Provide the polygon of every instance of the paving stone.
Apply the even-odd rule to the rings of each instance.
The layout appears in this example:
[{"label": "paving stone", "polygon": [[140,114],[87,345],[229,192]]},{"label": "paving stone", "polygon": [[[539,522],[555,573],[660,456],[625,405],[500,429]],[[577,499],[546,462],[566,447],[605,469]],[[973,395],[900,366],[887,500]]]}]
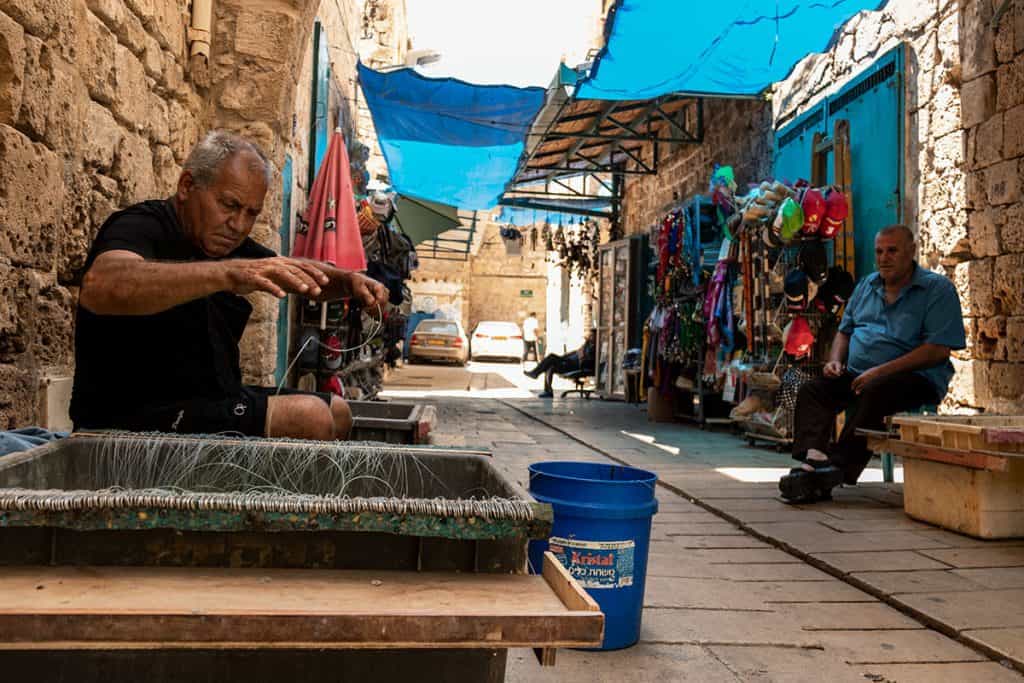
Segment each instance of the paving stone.
[{"label": "paving stone", "polygon": [[941,529],[931,527],[927,529],[913,531],[916,535],[941,542],[946,545],[953,548],[1010,548],[1019,547],[1024,549],[1024,539],[988,540],[975,538]]},{"label": "paving stone", "polygon": [[648,557],[647,576],[719,579],[742,582],[757,581],[831,581],[835,578],[804,563],[741,564],[737,563],[715,564],[702,560],[695,560],[686,553],[681,553],[676,548],[656,546],[657,551],[653,550]]},{"label": "paving stone", "polygon": [[942,542],[923,538],[908,531],[885,531],[874,533],[848,533],[838,532],[820,523],[782,522],[751,524],[751,528],[760,533],[808,553],[835,552],[853,552],[857,551],[872,552],[891,550],[907,550],[946,547]]},{"label": "paving stone", "polygon": [[886,551],[884,552],[874,552],[840,553],[836,552],[822,553],[815,553],[811,556],[821,561],[844,572],[871,571],[885,571],[938,570],[950,568],[947,564],[913,551]]},{"label": "paving stone", "polygon": [[759,487],[755,484],[702,488],[687,486],[683,477],[671,477],[663,479],[667,483],[676,485],[689,495],[704,500],[717,507],[717,499],[759,499],[775,500],[778,496],[778,489],[773,484],[771,488]]},{"label": "paving stone", "polygon": [[891,629],[922,629],[922,624],[881,602],[870,603],[831,603],[775,605],[779,613],[785,615],[806,630],[868,630]]},{"label": "paving stone", "polygon": [[712,505],[715,509],[722,510],[728,513],[747,511],[772,511],[802,509],[796,506],[792,506],[775,499],[765,498],[741,499],[733,498],[731,499],[722,499],[714,500]]},{"label": "paving stone", "polygon": [[686,549],[772,549],[769,545],[749,535],[722,535],[696,536],[685,534],[673,534],[669,532],[668,537],[679,546]]},{"label": "paving stone", "polygon": [[680,523],[694,525],[717,524],[732,524],[725,520],[696,506],[690,506],[685,508],[681,506],[673,507],[659,503],[659,512],[654,516],[653,521],[656,526],[663,523],[673,524]]},{"label": "paving stone", "polygon": [[896,683],[934,683],[938,681],[955,681],[975,683],[1019,683],[1024,680],[1024,676],[995,662],[972,662],[966,663],[868,665],[863,672],[875,678],[866,678],[861,680],[875,680]]},{"label": "paving stone", "polygon": [[713,564],[736,563],[785,563],[794,564],[803,562],[794,556],[774,548],[765,548],[761,549],[727,549],[705,550],[691,550],[685,554],[695,559],[705,560]]},{"label": "paving stone", "polygon": [[555,667],[540,667],[532,651],[519,649],[510,651],[505,680],[509,683],[619,683],[627,678],[635,682],[688,680],[712,683],[736,683],[739,679],[709,651],[698,646],[665,645],[640,643],[628,649],[611,652],[590,652],[562,649],[557,651]]},{"label": "paving stone", "polygon": [[[733,536],[748,537],[747,533],[734,525],[720,520],[716,522],[706,521],[695,523],[668,521],[656,518],[654,528],[658,533],[668,537],[693,536]],[[761,547],[759,546],[742,546],[746,547]]]},{"label": "paving stone", "polygon": [[986,657],[934,631],[922,629],[917,630],[835,631],[817,631],[814,635],[824,643],[826,651],[835,653],[851,664],[951,662],[962,661],[983,661]]},{"label": "paving stone", "polygon": [[926,615],[958,630],[1003,627],[1024,627],[1024,589],[1009,589],[1007,590],[984,590],[961,592],[943,592],[920,594],[904,594],[899,596],[899,600]]},{"label": "paving stone", "polygon": [[1024,547],[999,547],[993,548],[945,549],[921,550],[922,554],[958,568],[1013,567],[1024,567]]},{"label": "paving stone", "polygon": [[982,590],[986,588],[964,577],[956,574],[949,570],[924,570],[922,571],[888,572],[863,572],[853,573],[852,576],[865,582],[888,594],[919,593],[930,593],[952,591],[963,591]]},{"label": "paving stone", "polygon": [[769,611],[743,611],[646,608],[643,613],[641,637],[643,641],[663,643],[696,644],[783,645],[793,647],[820,647],[821,643],[814,638],[814,634],[803,631],[798,623],[787,614]]},{"label": "paving stone", "polygon": [[764,510],[730,510],[729,515],[744,523],[749,524],[761,522],[818,522],[841,521],[837,517],[824,513],[787,505],[783,505],[774,509]]},{"label": "paving stone", "polygon": [[828,651],[795,648],[713,645],[708,648],[744,682],[803,683],[810,681],[827,681],[831,683],[867,683],[860,668],[846,664],[841,658]]},{"label": "paving stone", "polygon": [[901,512],[896,512],[890,517],[883,517],[875,519],[841,519],[837,518],[821,520],[821,523],[837,531],[852,533],[864,532],[869,533],[892,530],[910,530],[915,531],[933,529],[930,525],[910,519]]},{"label": "paving stone", "polygon": [[961,569],[953,570],[953,573],[963,577],[982,587],[992,589],[1003,589],[1024,588],[1024,567],[1008,567],[1006,568],[976,569]]},{"label": "paving stone", "polygon": [[998,629],[970,630],[963,632],[964,636],[970,640],[976,641],[986,647],[991,648],[1003,656],[1015,662],[1020,666],[1024,666],[1024,628],[996,628]]},{"label": "paving stone", "polygon": [[719,579],[698,579],[652,576],[647,580],[645,606],[671,608],[686,608],[754,610],[769,609],[776,603],[855,602],[874,602],[874,598],[863,592],[838,580],[801,582],[785,581],[770,581],[741,583]]}]

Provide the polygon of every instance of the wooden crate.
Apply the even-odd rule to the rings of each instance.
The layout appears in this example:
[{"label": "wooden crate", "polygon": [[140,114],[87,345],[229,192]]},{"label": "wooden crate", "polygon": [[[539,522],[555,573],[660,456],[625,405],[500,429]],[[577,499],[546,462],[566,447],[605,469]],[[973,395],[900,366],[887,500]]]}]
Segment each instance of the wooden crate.
[{"label": "wooden crate", "polygon": [[991,415],[973,416],[895,415],[891,422],[899,428],[900,441],[961,451],[987,451],[1024,454],[1024,416]]},{"label": "wooden crate", "polygon": [[1016,457],[1009,459],[1007,472],[992,471],[916,457],[903,457],[904,484],[903,488],[905,512],[913,518],[982,539],[998,539],[1024,536],[1024,459]]}]

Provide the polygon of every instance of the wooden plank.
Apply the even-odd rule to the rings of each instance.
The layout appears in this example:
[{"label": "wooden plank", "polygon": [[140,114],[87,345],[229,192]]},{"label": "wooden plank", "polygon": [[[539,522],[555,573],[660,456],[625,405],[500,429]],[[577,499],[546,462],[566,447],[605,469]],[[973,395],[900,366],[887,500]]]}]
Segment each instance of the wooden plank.
[{"label": "wooden plank", "polygon": [[545,551],[544,556],[542,574],[549,587],[559,598],[567,609],[577,611],[593,611],[600,612],[600,607],[597,603],[580,585],[550,551]]},{"label": "wooden plank", "polygon": [[553,648],[534,648],[533,650],[534,654],[537,659],[540,666],[545,667],[555,666],[557,649]]},{"label": "wooden plank", "polygon": [[594,647],[601,643],[604,616],[599,612],[570,610],[563,602],[572,592],[555,593],[545,578],[536,576],[372,571],[189,569],[154,567],[12,567],[0,569],[0,643],[104,642],[111,648],[144,642],[170,647],[211,647],[218,643],[248,643],[250,647],[284,647],[299,643],[315,643],[324,648],[447,648]]},{"label": "wooden plank", "polygon": [[995,472],[1008,472],[1010,459],[1007,454],[987,453],[946,449],[922,444],[910,443],[895,439],[872,437],[868,437],[868,448],[878,454],[889,453],[903,458],[934,461],[974,469]]},{"label": "wooden plank", "polygon": [[1024,536],[1024,463],[1015,459],[1009,472],[992,472],[924,459],[909,458],[904,463],[904,510],[911,517],[979,538],[989,539],[1008,538]]}]

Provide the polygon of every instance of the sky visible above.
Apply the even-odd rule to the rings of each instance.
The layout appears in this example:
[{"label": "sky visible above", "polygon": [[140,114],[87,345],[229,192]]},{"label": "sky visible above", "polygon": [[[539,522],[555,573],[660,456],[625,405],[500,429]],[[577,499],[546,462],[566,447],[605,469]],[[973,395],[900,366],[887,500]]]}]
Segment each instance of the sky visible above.
[{"label": "sky visible above", "polygon": [[414,50],[429,49],[441,53],[441,61],[419,67],[423,74],[434,77],[451,76],[477,84],[507,84],[519,86],[548,86],[562,57],[570,67],[584,61],[599,29],[600,0],[406,0],[409,32]]}]

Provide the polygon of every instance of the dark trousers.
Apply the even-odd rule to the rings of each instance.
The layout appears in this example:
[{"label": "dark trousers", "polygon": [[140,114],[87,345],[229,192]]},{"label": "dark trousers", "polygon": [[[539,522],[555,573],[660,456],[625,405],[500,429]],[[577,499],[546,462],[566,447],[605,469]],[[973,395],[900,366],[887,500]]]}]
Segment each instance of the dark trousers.
[{"label": "dark trousers", "polygon": [[523,340],[524,349],[522,359],[524,361],[528,360],[531,352],[532,351],[534,361],[540,361],[538,349],[538,344],[537,340],[529,341]]},{"label": "dark trousers", "polygon": [[[802,461],[811,447],[829,454],[832,463],[843,471],[845,484],[854,484],[870,460],[871,454],[866,445],[866,438],[855,434],[857,429],[883,429],[885,418],[896,413],[917,409],[924,405],[937,402],[936,392],[932,384],[920,374],[906,372],[884,378],[867,386],[860,395],[854,394],[851,385],[855,376],[847,373],[837,378],[819,377],[803,385],[798,393],[794,415],[794,432],[793,457]],[[844,427],[836,442],[829,447],[836,415],[847,410]]]}]

